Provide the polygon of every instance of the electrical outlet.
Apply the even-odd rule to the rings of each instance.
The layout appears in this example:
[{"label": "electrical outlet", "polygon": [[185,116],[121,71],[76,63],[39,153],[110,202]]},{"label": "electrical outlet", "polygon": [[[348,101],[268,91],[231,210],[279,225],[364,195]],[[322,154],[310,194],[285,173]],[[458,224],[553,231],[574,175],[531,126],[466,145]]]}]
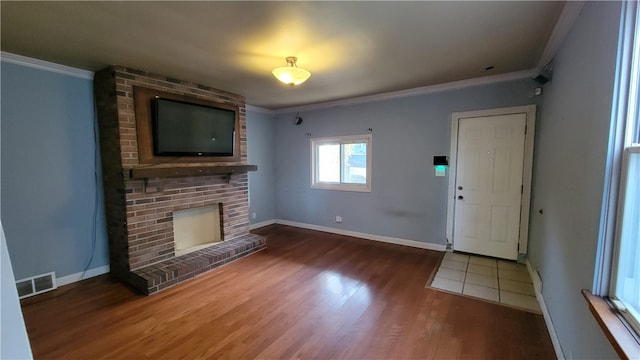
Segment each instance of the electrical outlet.
[{"label": "electrical outlet", "polygon": [[255,219],[256,217],[256,212],[253,212],[252,215],[252,219]]},{"label": "electrical outlet", "polygon": [[336,216],[335,219],[336,223],[342,223],[342,217],[340,216]]}]

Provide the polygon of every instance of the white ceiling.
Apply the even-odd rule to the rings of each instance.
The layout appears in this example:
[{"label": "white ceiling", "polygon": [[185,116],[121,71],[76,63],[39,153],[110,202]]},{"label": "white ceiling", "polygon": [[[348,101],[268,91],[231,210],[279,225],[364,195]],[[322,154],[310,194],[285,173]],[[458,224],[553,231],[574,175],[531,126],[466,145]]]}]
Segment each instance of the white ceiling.
[{"label": "white ceiling", "polygon": [[[172,2],[168,1],[126,2],[47,2],[1,1],[1,47],[2,51],[93,71],[112,65],[121,65],[203,84],[244,95],[248,104],[271,109],[277,109],[364,96],[532,69],[537,66],[565,2],[534,1],[464,2],[208,2]],[[279,83],[271,74],[273,67],[284,66],[286,56],[298,56],[298,66],[310,71],[313,76],[305,83],[296,87],[288,87]]]}]

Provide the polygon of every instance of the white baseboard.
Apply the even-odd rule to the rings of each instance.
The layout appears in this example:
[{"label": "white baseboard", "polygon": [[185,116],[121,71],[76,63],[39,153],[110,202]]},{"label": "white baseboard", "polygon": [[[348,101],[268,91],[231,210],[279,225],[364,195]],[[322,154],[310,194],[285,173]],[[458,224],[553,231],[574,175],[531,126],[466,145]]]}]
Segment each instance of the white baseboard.
[{"label": "white baseboard", "polygon": [[[438,251],[446,251],[446,245],[435,244],[397,238],[383,236],[327,227],[309,224],[277,219],[273,219],[249,225],[249,229],[251,230],[274,224],[279,224],[302,228],[355,237],[371,240],[413,247]],[[80,272],[55,279],[57,286],[62,286],[104,274],[109,273],[110,269],[110,265],[106,265],[90,269],[85,272]]]},{"label": "white baseboard", "polygon": [[537,272],[534,271],[528,259],[525,262],[530,276],[533,282],[535,293],[544,317],[545,322],[558,360],[564,360],[565,358],[561,347],[560,342],[554,327],[552,320],[545,303],[542,293],[542,282]]},{"label": "white baseboard", "polygon": [[275,219],[274,223],[290,226],[325,232],[355,237],[370,240],[406,246],[430,250],[441,251],[446,251],[446,245],[421,242],[419,241],[396,238],[347,230],[297,222],[279,219]]},{"label": "white baseboard", "polygon": [[266,226],[271,225],[276,223],[276,220],[274,219],[270,219],[272,220],[269,220],[249,225],[249,229],[252,230]]},{"label": "white baseboard", "polygon": [[80,272],[72,274],[62,277],[55,279],[58,287],[62,286],[83,280],[104,274],[109,273],[110,269],[109,265],[102,266],[90,269],[85,272]]}]

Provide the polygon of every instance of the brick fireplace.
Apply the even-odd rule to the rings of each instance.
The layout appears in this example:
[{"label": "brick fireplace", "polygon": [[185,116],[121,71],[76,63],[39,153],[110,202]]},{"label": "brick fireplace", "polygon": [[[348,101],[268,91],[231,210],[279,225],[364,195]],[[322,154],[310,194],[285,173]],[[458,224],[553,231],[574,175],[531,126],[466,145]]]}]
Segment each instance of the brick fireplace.
[{"label": "brick fireplace", "polygon": [[[242,96],[222,91],[205,86],[122,67],[113,66],[96,73],[94,82],[99,124],[111,273],[145,294],[152,294],[228,262],[250,254],[266,247],[266,241],[263,237],[249,233],[248,200],[248,170],[254,170],[255,166],[247,165],[245,104]],[[237,106],[239,118],[239,160],[227,162],[146,163],[140,155],[143,140],[138,132],[139,126],[134,104],[134,86]],[[219,210],[220,232],[223,241],[181,256],[175,256],[173,212],[216,205]]]}]

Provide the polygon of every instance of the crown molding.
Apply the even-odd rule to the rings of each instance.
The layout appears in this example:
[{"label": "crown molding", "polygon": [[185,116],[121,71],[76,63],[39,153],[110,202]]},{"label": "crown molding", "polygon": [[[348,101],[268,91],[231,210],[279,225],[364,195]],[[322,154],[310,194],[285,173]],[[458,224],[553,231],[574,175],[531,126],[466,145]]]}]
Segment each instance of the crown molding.
[{"label": "crown molding", "polygon": [[[474,86],[487,85],[495,83],[531,78],[537,73],[537,69],[526,70],[483,77],[415,88],[346,99],[291,107],[273,110],[252,105],[246,104],[246,111],[257,112],[272,115],[298,111],[306,111],[359,104],[427,94],[460,89]],[[2,51],[0,54],[1,61],[65,75],[86,79],[93,80],[94,72],[45,61],[11,53]]]},{"label": "crown molding", "polygon": [[544,49],[543,52],[538,61],[537,69],[540,71],[552,60],[570,30],[585,4],[585,1],[567,1],[564,6]]},{"label": "crown molding", "polygon": [[275,111],[268,109],[260,107],[247,104],[245,105],[246,111],[250,111],[254,112],[263,113],[271,115],[275,115],[276,113]]},{"label": "crown molding", "polygon": [[2,51],[0,54],[0,60],[4,62],[10,63],[55,73],[86,79],[93,80],[94,76],[94,72],[59,64],[37,59]]},{"label": "crown molding", "polygon": [[461,89],[476,86],[485,85],[528,78],[532,78],[537,72],[536,68],[522,71],[513,72],[457,81],[441,84],[427,86],[391,92],[334,101],[324,102],[293,107],[284,108],[275,110],[275,114],[323,109],[327,108],[352,105],[408,97]]}]

